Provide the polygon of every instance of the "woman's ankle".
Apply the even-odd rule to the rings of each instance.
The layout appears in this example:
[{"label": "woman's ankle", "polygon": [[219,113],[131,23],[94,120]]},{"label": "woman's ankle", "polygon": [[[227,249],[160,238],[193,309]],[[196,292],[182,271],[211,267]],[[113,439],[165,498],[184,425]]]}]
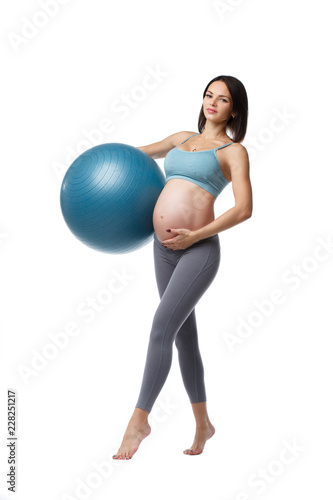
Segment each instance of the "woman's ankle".
[{"label": "woman's ankle", "polygon": [[199,428],[204,428],[212,426],[212,425],[209,419],[207,418],[208,419],[200,420],[196,420],[196,427]]},{"label": "woman's ankle", "polygon": [[133,425],[143,426],[148,424],[148,417],[149,413],[146,411],[136,407],[137,408],[135,408],[130,421]]}]

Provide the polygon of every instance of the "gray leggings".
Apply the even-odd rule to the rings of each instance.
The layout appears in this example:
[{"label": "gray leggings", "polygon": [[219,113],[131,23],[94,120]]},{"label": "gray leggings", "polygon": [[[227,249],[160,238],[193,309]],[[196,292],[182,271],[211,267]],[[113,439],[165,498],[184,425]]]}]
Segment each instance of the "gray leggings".
[{"label": "gray leggings", "polygon": [[180,250],[173,250],[162,246],[160,241],[154,232],[154,244],[153,248],[156,279],[160,297],[160,301],[153,319],[141,389],[136,407],[150,412],[154,403],[166,380],[171,367],[173,344],[174,340],[178,351],[180,367],[184,385],[191,403],[206,402],[203,365],[199,349],[194,307],[215,278],[220,264],[220,244],[218,234],[198,241],[186,249]]}]

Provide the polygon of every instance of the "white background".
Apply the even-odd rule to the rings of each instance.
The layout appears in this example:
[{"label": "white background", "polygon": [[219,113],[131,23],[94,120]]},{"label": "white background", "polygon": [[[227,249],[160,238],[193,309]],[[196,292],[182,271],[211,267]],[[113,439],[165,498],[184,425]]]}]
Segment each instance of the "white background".
[{"label": "white background", "polygon": [[[332,359],[332,320],[331,311],[333,251],[322,243],[332,241],[332,176],[331,167],[332,80],[329,67],[332,45],[329,1],[201,0],[137,1],[75,0],[59,2],[21,1],[1,3],[1,166],[0,221],[1,301],[0,484],[3,498],[45,500],[83,498],[180,498],[224,500],[319,498],[332,496],[332,412],[331,401]],[[196,308],[201,351],[204,360],[209,414],[217,432],[199,457],[186,456],[181,452],[192,444],[195,428],[190,405],[182,383],[175,349],[171,372],[149,419],[153,429],[131,461],[115,463],[111,458],[117,451],[138,397],[151,323],[159,299],[154,274],[152,241],[138,251],[121,255],[104,254],[87,248],[72,236],[61,215],[59,198],[62,176],[79,152],[94,145],[86,141],[88,134],[96,143],[119,142],[142,147],[183,129],[196,132],[203,91],[210,79],[220,75],[234,75],[244,83],[249,97],[249,125],[244,145],[249,149],[254,202],[252,218],[219,235],[222,253],[220,272]],[[17,493],[7,492],[7,389],[17,390]],[[88,298],[102,296],[115,270],[131,277],[121,291],[89,323],[77,311]],[[52,342],[50,335],[68,330],[74,322],[78,333],[33,372],[32,366]],[[217,217],[234,205],[231,184],[214,204]],[[253,326],[243,338],[236,332],[241,320]],[[109,119],[113,131],[101,132],[100,123]],[[239,341],[231,349],[226,333]],[[104,477],[95,470],[104,461]],[[143,87],[149,73],[151,88]],[[280,293],[280,303],[271,302]],[[266,314],[258,310],[264,303]]]}]

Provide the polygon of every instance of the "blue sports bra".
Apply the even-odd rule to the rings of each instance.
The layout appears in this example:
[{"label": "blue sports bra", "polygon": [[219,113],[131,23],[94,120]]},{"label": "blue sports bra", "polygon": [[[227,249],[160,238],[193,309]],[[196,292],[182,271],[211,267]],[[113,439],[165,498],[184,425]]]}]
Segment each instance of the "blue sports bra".
[{"label": "blue sports bra", "polygon": [[[175,178],[179,178],[187,180],[196,184],[212,194],[216,198],[228,183],[221,170],[219,161],[216,155],[216,151],[234,143],[232,142],[225,145],[209,150],[194,152],[181,150],[175,147],[168,152],[165,158],[164,164],[164,168],[166,175],[166,182],[170,179]],[[186,139],[182,144],[190,138],[199,134],[196,133]]]}]

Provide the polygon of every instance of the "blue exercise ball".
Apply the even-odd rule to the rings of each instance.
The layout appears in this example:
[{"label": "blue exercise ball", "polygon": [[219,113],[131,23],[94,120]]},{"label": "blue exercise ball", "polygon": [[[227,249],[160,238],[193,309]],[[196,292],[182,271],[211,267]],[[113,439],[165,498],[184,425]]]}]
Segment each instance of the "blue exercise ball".
[{"label": "blue exercise ball", "polygon": [[62,182],[60,200],[61,210],[66,223],[73,234],[82,242],[93,249],[110,253],[125,253],[133,251],[147,244],[152,238],[154,230],[152,220],[152,216],[155,204],[165,184],[165,176],[154,159],[136,147],[120,143],[108,143],[93,147],[82,154],[71,164],[66,173]]}]

